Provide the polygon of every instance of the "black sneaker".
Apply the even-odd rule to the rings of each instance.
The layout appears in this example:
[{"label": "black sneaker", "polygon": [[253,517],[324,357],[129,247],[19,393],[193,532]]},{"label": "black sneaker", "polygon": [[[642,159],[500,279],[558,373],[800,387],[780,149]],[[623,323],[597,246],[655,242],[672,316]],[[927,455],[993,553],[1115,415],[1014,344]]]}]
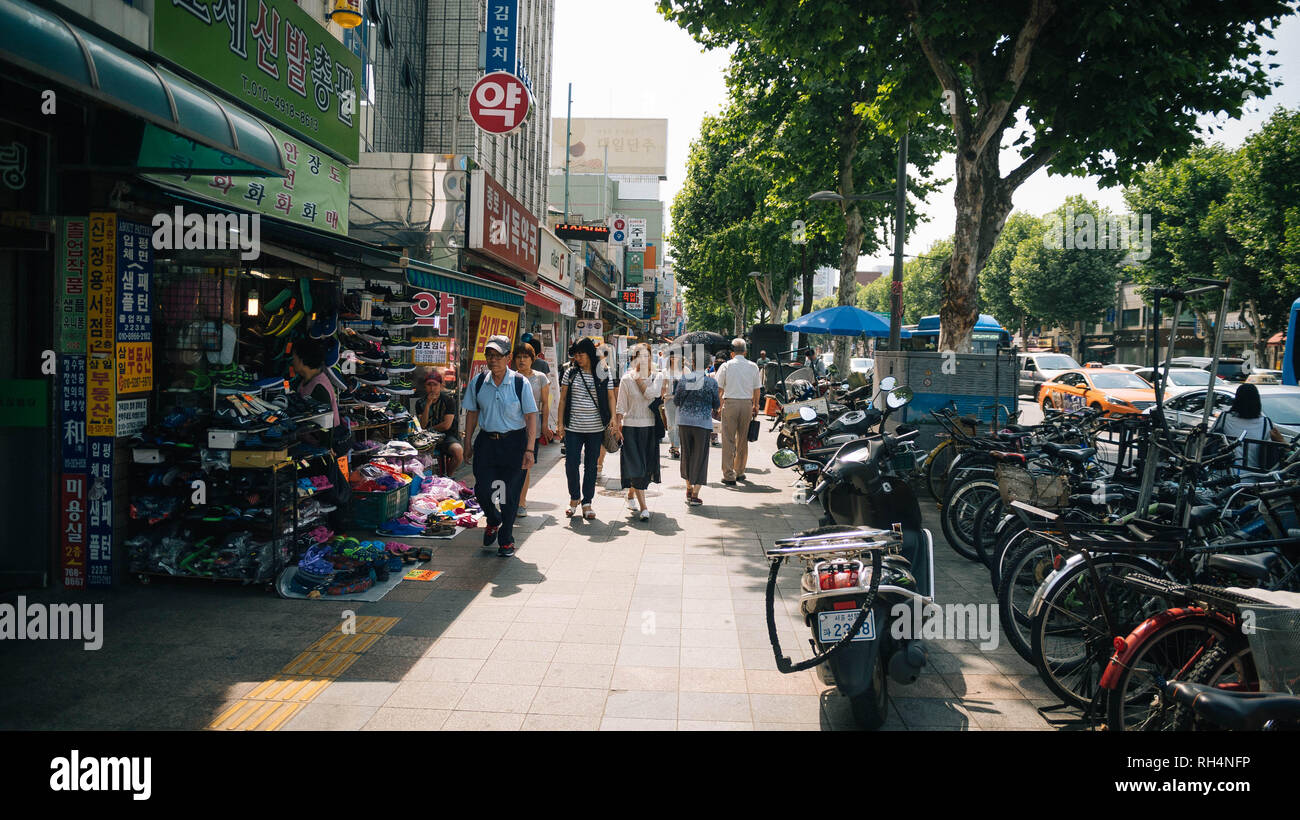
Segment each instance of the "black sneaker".
[{"label": "black sneaker", "polygon": [[485,529],[483,543],[484,548],[490,548],[496,540],[499,526],[486,525]]},{"label": "black sneaker", "polygon": [[738,482],[735,480],[729,480],[723,479],[721,483],[727,486],[735,486]]},{"label": "black sneaker", "polygon": [[510,557],[516,554],[516,549],[514,543],[509,543],[499,547],[496,554],[500,557]]}]

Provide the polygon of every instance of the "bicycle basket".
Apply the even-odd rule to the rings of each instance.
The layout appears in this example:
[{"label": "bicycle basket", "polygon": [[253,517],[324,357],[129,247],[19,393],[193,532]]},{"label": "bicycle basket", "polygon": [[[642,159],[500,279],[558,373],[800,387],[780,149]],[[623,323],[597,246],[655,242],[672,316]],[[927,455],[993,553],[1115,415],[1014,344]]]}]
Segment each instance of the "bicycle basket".
[{"label": "bicycle basket", "polygon": [[1042,508],[1062,508],[1068,506],[1069,484],[1064,476],[1057,474],[1032,473],[1025,468],[1013,465],[1000,463],[995,468],[995,474],[999,487],[999,491],[1004,503],[1010,504],[1014,501],[1020,501]]},{"label": "bicycle basket", "polygon": [[[1248,639],[1260,681],[1260,692],[1284,692],[1300,696],[1300,609],[1278,607],[1266,605],[1243,606],[1241,608],[1244,618],[1247,611],[1254,614],[1253,632],[1248,632]],[[1248,626],[1248,622],[1244,622],[1243,627]]]}]

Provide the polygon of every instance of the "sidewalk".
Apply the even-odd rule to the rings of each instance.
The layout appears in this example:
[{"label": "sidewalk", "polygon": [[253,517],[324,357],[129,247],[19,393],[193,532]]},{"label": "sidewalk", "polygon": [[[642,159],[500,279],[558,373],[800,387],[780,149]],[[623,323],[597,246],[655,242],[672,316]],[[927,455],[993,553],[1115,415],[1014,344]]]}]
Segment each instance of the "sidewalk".
[{"label": "sidewalk", "polygon": [[[650,522],[634,521],[617,489],[618,455],[606,457],[606,485],[595,500],[596,522],[564,519],[567,491],[558,445],[542,447],[514,559],[481,550],[481,528],[439,544],[426,568],[445,571],[435,582],[405,581],[378,603],[282,600],[258,588],[202,583],[130,583],[103,595],[26,593],[28,601],[104,602],[104,646],[94,653],[71,641],[0,641],[0,729],[480,729],[833,730],[854,728],[849,705],[811,671],[787,676],[776,671],[766,631],[764,592],[768,567],[761,550],[779,538],[817,525],[812,510],[791,502],[792,473],[771,466],[774,438],[766,433],[750,449],[748,481],[730,489],[721,485],[720,448],[713,448],[703,507],[687,508],[677,464],[662,445],[663,485],[652,485]],[[933,647],[928,669],[912,687],[890,685],[893,712],[884,729],[1050,729],[1034,707],[1056,703],[1034,673],[1004,641],[987,653],[973,641],[944,641]],[[946,548],[932,501],[925,500],[927,524],[935,536],[938,599],[945,602],[995,603],[985,570]],[[777,614],[782,648],[797,658],[807,657],[808,635],[796,613],[797,570],[786,567],[780,585],[786,611]],[[358,637],[338,633],[345,609],[356,613]]]}]

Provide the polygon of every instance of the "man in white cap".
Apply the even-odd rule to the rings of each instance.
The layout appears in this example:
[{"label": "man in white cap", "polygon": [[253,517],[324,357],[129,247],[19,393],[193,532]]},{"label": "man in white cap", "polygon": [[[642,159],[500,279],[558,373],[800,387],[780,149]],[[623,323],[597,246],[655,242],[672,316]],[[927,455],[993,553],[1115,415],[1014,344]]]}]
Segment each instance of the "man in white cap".
[{"label": "man in white cap", "polygon": [[[511,342],[507,336],[492,336],[484,346],[488,371],[475,376],[466,387],[463,403],[466,410],[465,458],[473,461],[476,499],[488,518],[483,542],[485,550],[496,544],[498,556],[507,557],[515,554],[513,528],[525,473],[535,462],[538,410],[531,388],[521,375],[509,369]],[[476,427],[480,427],[478,441],[473,440]]]}]

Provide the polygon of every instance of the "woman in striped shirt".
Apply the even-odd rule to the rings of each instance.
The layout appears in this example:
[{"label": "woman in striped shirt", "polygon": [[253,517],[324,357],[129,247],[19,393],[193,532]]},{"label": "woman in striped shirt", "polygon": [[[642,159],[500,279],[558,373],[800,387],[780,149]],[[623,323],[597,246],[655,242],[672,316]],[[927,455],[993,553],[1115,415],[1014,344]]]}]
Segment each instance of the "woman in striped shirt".
[{"label": "woman in striped shirt", "polygon": [[[607,370],[598,364],[595,347],[590,338],[582,338],[574,346],[575,365],[566,370],[561,387],[556,432],[565,442],[566,473],[571,501],[565,515],[572,518],[581,502],[584,518],[591,520],[596,517],[591,506],[595,491],[597,464],[605,429],[609,424],[615,399]],[[579,461],[583,464],[580,482]]]}]

